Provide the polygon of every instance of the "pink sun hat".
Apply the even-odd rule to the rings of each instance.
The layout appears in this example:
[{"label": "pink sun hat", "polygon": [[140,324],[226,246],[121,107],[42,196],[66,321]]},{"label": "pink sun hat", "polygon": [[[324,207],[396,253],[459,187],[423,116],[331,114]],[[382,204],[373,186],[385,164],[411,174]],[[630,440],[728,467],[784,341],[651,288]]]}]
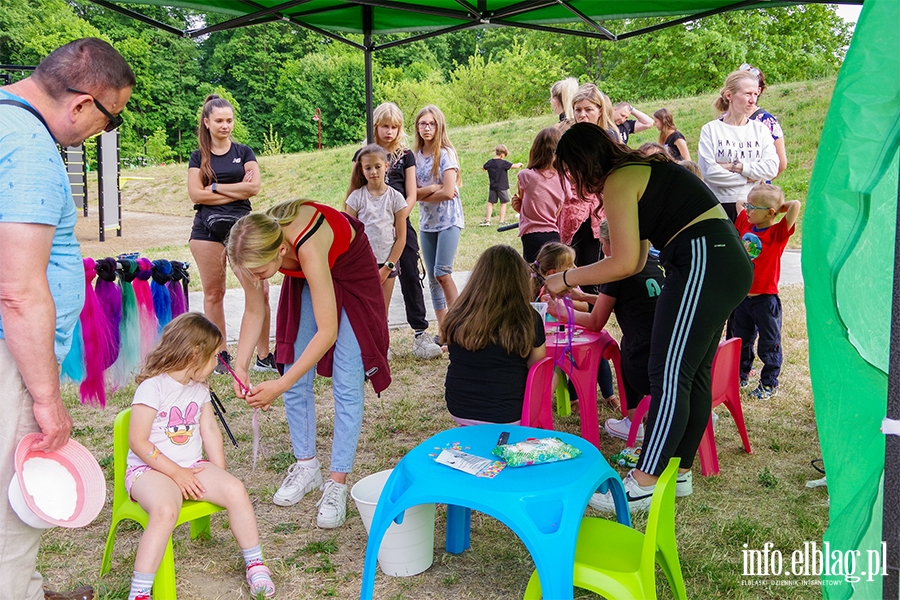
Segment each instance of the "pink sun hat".
[{"label": "pink sun hat", "polygon": [[11,481],[8,492],[9,501],[16,514],[27,524],[36,528],[47,528],[55,526],[74,528],[86,526],[98,516],[104,505],[106,497],[106,482],[101,468],[94,457],[83,445],[72,439],[59,450],[52,452],[31,449],[43,439],[40,433],[31,433],[22,438],[16,447],[15,460],[16,475]]}]

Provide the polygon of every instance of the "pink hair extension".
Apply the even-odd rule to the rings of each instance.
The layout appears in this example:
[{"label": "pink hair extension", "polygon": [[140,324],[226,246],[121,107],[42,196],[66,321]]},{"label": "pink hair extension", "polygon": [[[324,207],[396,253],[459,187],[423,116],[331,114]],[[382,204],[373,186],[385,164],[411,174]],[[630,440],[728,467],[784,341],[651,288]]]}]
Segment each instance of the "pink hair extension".
[{"label": "pink hair extension", "polygon": [[80,387],[81,402],[105,408],[106,400],[103,370],[114,361],[114,340],[109,321],[103,313],[103,307],[91,284],[96,274],[95,260],[89,258],[83,259],[85,274],[85,301],[80,318],[84,344],[84,364],[85,376]]},{"label": "pink hair extension", "polygon": [[120,345],[118,357],[112,368],[113,385],[117,388],[128,384],[134,374],[140,366],[141,337],[139,311],[132,283],[137,275],[137,263],[133,260],[123,259],[119,261],[121,266],[117,272],[119,278],[122,297],[122,318],[119,328]]},{"label": "pink hair extension", "polygon": [[172,269],[171,263],[167,260],[153,260],[152,273],[152,281],[150,285],[154,306],[159,325],[160,332],[172,319],[172,299],[166,284],[171,281]]},{"label": "pink hair extension", "polygon": [[108,257],[96,261],[95,269],[98,279],[95,290],[101,313],[107,320],[107,330],[110,334],[111,342],[110,353],[105,358],[104,369],[111,367],[118,358],[120,343],[120,325],[122,318],[122,293],[116,282],[117,261],[113,258]]},{"label": "pink hair extension", "polygon": [[171,301],[171,315],[173,319],[177,316],[188,311],[188,305],[186,291],[187,285],[190,281],[190,277],[185,264],[179,261],[171,261],[172,273],[172,279],[167,285],[170,293]]},{"label": "pink hair extension", "polygon": [[152,262],[146,258],[138,258],[137,262],[138,268],[137,277],[133,283],[133,287],[138,307],[140,326],[140,356],[142,362],[157,343],[160,331],[149,282],[152,275]]}]

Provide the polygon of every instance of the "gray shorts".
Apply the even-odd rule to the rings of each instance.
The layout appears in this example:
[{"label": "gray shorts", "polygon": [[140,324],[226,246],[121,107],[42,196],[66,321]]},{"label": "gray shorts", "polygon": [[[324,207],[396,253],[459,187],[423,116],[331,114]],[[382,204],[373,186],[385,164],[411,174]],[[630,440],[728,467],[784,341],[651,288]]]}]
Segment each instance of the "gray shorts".
[{"label": "gray shorts", "polygon": [[496,204],[499,200],[501,204],[509,203],[510,199],[508,190],[494,190],[492,188],[489,192],[488,202],[492,204]]}]

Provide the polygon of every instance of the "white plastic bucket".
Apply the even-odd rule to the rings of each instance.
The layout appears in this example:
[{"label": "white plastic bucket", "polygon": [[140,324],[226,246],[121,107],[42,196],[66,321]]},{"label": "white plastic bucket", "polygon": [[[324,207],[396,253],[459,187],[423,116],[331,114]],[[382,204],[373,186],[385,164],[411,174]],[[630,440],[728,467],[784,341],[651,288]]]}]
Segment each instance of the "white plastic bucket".
[{"label": "white plastic bucket", "polygon": [[[406,511],[402,524],[391,523],[382,540],[378,554],[378,563],[383,573],[390,576],[404,577],[418,574],[428,569],[433,564],[435,504],[416,505]],[[379,497],[392,471],[386,470],[365,477],[354,485],[351,490],[351,496],[355,502],[367,532],[369,532]]]}]

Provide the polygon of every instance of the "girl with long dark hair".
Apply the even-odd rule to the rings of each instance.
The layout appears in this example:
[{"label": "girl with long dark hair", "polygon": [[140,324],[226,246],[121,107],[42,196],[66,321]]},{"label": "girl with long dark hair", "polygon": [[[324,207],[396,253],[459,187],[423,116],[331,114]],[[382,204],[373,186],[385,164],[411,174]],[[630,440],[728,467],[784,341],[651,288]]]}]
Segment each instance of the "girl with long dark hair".
[{"label": "girl with long dark hair", "polygon": [[[711,412],[710,369],[724,323],[731,311],[747,295],[752,279],[752,269],[746,251],[718,201],[701,180],[663,155],[644,156],[611,140],[606,132],[592,124],[575,124],[561,139],[557,147],[557,168],[562,176],[568,177],[579,195],[594,194],[601,197],[609,227],[611,255],[596,263],[549,276],[544,283],[551,295],[563,295],[572,286],[618,281],[640,272],[644,267],[650,244],[660,250],[659,261],[666,273],[664,286],[658,299],[652,333],[648,371],[651,387],[651,403],[641,457],[636,469],[626,477],[624,484],[632,509],[648,510],[655,483],[672,456],[681,458],[676,494],[683,497],[693,491],[690,469]],[[590,504],[600,510],[615,510],[610,494],[596,494]]]}]

